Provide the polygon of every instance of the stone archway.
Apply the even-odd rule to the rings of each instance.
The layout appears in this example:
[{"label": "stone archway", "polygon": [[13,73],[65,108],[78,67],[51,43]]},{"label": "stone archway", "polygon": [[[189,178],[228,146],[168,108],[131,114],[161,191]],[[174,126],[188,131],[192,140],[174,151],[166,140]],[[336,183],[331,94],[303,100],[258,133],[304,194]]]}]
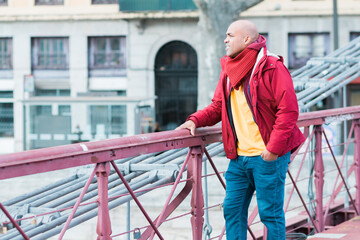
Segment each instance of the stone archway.
[{"label": "stone archway", "polygon": [[197,55],[194,49],[187,43],[180,41],[172,41],[161,47],[156,56],[155,63],[155,94],[157,97],[155,109],[156,111],[156,120],[162,130],[172,130],[177,126],[186,120],[187,116],[196,111],[197,105],[198,84],[197,69]]}]

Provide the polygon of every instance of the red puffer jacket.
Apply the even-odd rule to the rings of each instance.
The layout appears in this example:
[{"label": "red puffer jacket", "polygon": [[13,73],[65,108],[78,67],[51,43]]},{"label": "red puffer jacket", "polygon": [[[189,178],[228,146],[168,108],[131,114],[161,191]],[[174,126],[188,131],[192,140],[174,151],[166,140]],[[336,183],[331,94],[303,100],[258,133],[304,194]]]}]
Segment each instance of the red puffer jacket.
[{"label": "red puffer jacket", "polygon": [[[246,89],[245,94],[254,118],[259,128],[260,133],[268,151],[281,156],[290,151],[296,150],[305,140],[304,136],[296,125],[299,113],[297,100],[294,89],[292,80],[289,72],[283,64],[283,58],[267,53],[266,47],[260,50],[254,70],[250,78],[245,82],[244,89]],[[229,104],[231,85],[224,70],[226,56],[221,61],[222,70],[220,76],[211,104],[203,109],[189,116],[188,120],[194,121],[197,127],[211,126],[222,120],[222,130],[224,148],[227,158],[234,160],[237,156],[236,146],[237,142],[235,131],[230,123],[229,114]]]}]

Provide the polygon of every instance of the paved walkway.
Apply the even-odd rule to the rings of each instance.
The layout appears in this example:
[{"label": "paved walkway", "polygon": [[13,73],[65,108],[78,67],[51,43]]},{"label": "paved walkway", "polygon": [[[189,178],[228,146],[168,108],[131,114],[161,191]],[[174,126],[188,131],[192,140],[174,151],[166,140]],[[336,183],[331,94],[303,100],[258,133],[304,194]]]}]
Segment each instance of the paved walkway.
[{"label": "paved walkway", "polygon": [[348,221],[347,221],[321,233],[315,234],[315,235],[308,238],[308,239],[315,240],[334,239],[349,240],[356,240],[360,239],[360,216],[357,216]]}]

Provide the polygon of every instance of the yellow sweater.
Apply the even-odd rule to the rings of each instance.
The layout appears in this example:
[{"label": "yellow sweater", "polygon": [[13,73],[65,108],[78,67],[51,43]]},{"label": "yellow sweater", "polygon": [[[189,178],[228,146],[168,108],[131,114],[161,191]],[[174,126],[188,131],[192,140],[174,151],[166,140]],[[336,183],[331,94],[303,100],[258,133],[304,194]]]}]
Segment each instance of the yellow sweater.
[{"label": "yellow sweater", "polygon": [[265,150],[265,146],[262,138],[260,134],[259,129],[253,118],[251,111],[249,107],[244,93],[243,86],[240,86],[239,90],[232,89],[230,100],[231,104],[231,110],[236,134],[238,139],[237,146],[237,154],[240,156],[255,156],[260,155]]}]

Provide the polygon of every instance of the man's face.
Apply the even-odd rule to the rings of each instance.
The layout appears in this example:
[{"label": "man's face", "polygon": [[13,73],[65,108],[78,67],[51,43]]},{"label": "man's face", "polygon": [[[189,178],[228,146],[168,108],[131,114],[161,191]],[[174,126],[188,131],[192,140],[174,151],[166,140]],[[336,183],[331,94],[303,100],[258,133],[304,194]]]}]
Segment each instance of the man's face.
[{"label": "man's face", "polygon": [[232,58],[234,58],[240,53],[247,47],[247,41],[248,37],[245,36],[245,35],[239,26],[235,26],[235,24],[231,24],[228,29],[226,33],[227,36],[224,41],[225,45],[225,47],[226,55]]}]

